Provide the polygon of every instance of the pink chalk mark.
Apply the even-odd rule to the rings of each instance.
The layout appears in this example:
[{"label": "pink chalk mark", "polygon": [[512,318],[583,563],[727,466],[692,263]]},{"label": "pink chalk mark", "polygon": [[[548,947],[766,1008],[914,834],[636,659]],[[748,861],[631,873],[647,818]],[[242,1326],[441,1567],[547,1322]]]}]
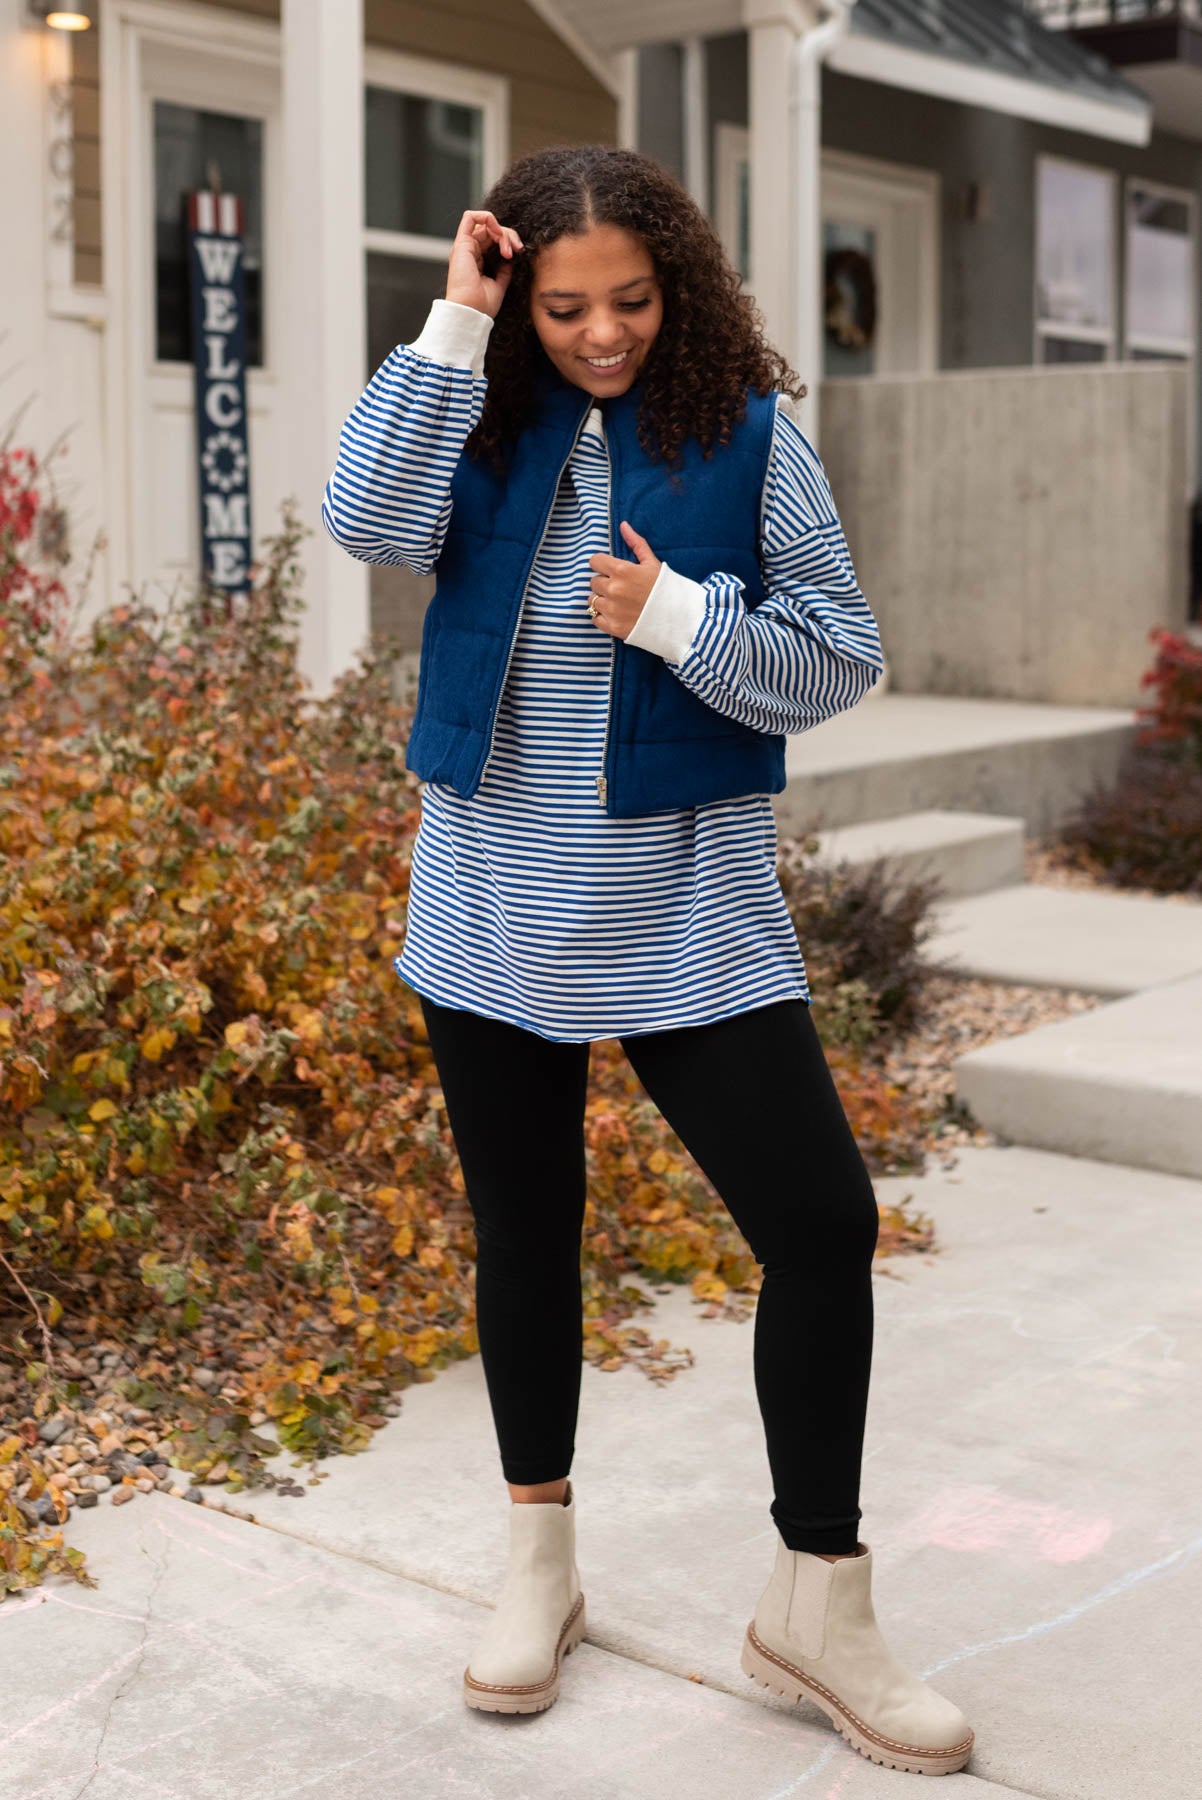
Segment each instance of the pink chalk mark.
[{"label": "pink chalk mark", "polygon": [[978,1553],[1000,1550],[1017,1555],[1060,1564],[1080,1561],[1099,1552],[1114,1532],[1110,1518],[1078,1512],[1050,1503],[1011,1497],[985,1486],[965,1485],[943,1489],[912,1522],[912,1533],[941,1547]]}]

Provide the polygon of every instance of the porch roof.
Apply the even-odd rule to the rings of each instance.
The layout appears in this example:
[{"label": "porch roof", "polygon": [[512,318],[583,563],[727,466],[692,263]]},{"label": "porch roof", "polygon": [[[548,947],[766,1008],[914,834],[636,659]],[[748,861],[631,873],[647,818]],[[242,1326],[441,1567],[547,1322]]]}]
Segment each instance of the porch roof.
[{"label": "porch roof", "polygon": [[[859,0],[850,7],[849,28],[830,53],[830,66],[851,74],[1120,141],[1147,143],[1152,126],[1148,96],[1095,51],[1029,16],[1020,0]],[[545,17],[558,21],[577,45],[586,44],[602,58],[626,48],[739,31],[746,15],[742,0],[586,0],[530,0]]]},{"label": "porch roof", "polygon": [[851,14],[852,31],[918,51],[938,55],[982,69],[1060,88],[1075,95],[1124,106],[1138,113],[1146,110],[1146,96],[1103,57],[1061,32],[1045,28],[1015,0],[857,0]]}]

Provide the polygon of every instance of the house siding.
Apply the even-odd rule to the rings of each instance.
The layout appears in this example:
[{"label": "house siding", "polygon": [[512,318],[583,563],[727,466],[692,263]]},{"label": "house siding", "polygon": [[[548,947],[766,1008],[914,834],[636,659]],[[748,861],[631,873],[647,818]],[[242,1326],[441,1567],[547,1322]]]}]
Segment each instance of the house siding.
[{"label": "house siding", "polygon": [[[1037,157],[1055,155],[1187,190],[1202,200],[1202,144],[1155,131],[1147,147],[1131,146],[890,87],[825,69],[823,76],[823,144],[827,148],[871,156],[936,172],[942,183],[942,238],[940,366],[947,371],[1032,364],[1035,349],[1035,189]],[[989,190],[991,217],[977,222],[966,217],[966,190],[974,180]],[[1202,360],[1195,364],[1198,431],[1202,438]],[[1120,227],[1120,261],[1126,252]]]},{"label": "house siding", "polygon": [[[542,18],[523,0],[441,0],[436,4],[421,4],[414,0],[365,0],[365,42],[509,77],[511,91],[511,156],[556,143],[617,142],[617,101]],[[72,102],[75,137],[74,211],[75,221],[74,272],[77,283],[102,283],[99,98],[99,31],[78,34],[72,41]],[[205,0],[213,9],[273,20],[279,19],[279,0]]]},{"label": "house siding", "polygon": [[100,131],[99,32],[95,29],[71,37],[71,93],[73,144],[73,278],[77,285],[98,286],[102,280],[100,175]]},{"label": "house siding", "polygon": [[[1187,190],[1199,198],[1199,238],[1202,242],[1202,144],[1156,131],[1147,147],[1130,146],[841,74],[826,66],[822,78],[822,147],[872,157],[938,174],[942,193],[939,368],[953,370],[1032,365],[1035,353],[1035,171],[1039,155],[1056,155]],[[710,123],[748,124],[748,69],[746,33],[711,38],[706,44],[707,92]],[[970,181],[988,188],[991,216],[978,222],[967,218],[965,200]],[[1202,355],[1196,359],[1197,468],[1202,469]],[[1195,291],[1202,296],[1202,256],[1200,252]],[[1126,253],[1120,229],[1120,258]]]}]

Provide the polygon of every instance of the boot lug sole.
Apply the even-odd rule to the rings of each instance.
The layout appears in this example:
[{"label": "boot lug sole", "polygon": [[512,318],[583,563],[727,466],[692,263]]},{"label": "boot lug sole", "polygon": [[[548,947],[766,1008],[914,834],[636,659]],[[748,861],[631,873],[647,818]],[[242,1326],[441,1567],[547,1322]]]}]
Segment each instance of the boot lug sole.
[{"label": "boot lug sole", "polygon": [[949,1774],[961,1770],[969,1760],[974,1740],[972,1732],[962,1744],[943,1750],[933,1749],[924,1752],[916,1747],[894,1748],[868,1731],[793,1665],[769,1653],[758,1639],[751,1623],[745,1636],[741,1660],[744,1673],[763,1687],[789,1701],[809,1700],[824,1712],[852,1747],[873,1762],[903,1771],[933,1775]]},{"label": "boot lug sole", "polygon": [[508,1715],[537,1713],[548,1709],[559,1697],[561,1661],[584,1639],[586,1625],[584,1597],[581,1593],[562,1630],[551,1674],[544,1683],[522,1685],[515,1688],[476,1682],[471,1676],[470,1669],[465,1670],[463,1691],[466,1704],[474,1710]]}]

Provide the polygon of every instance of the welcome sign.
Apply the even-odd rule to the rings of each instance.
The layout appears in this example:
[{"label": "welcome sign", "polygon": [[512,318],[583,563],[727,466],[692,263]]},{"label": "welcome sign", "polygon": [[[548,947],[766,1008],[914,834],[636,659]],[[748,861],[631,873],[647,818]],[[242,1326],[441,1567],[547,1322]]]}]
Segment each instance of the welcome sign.
[{"label": "welcome sign", "polygon": [[251,549],[242,205],[235,196],[199,190],[188,197],[195,403],[198,443],[201,564],[203,577],[210,585],[231,595],[248,590]]}]

